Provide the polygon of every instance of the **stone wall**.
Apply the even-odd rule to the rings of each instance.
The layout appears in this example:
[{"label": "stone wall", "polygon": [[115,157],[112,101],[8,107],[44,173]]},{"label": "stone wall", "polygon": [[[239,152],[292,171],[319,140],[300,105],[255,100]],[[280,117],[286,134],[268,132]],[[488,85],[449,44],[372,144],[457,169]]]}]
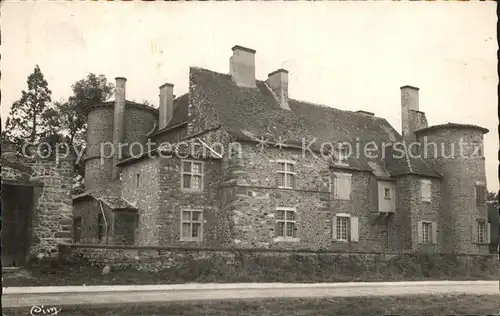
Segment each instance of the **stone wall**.
[{"label": "stone wall", "polygon": [[[160,225],[159,190],[160,174],[158,158],[146,158],[133,164],[126,165],[121,168],[122,174],[122,198],[138,209],[139,221],[136,236],[136,244],[141,245],[158,245],[160,236]],[[137,175],[139,175],[139,186],[136,185]]]},{"label": "stone wall", "polygon": [[35,183],[37,187],[35,191],[36,200],[35,204],[34,213],[32,217],[32,233],[31,244],[28,255],[33,256],[43,253],[45,255],[52,255],[57,253],[57,244],[64,242],[71,242],[72,226],[72,205],[70,192],[72,184],[73,159],[62,159],[58,161],[47,159],[32,159],[20,157],[13,157],[8,160],[14,160],[30,169],[23,171],[3,166],[1,171],[2,181],[20,181],[20,185],[26,184],[31,185]]},{"label": "stone wall", "polygon": [[416,280],[429,279],[464,280],[468,279],[497,280],[499,275],[498,257],[493,255],[456,255],[416,253],[352,253],[316,251],[298,249],[294,251],[274,249],[211,248],[205,247],[194,248],[180,247],[135,247],[83,245],[60,245],[60,260],[66,264],[77,264],[101,268],[108,264],[113,270],[129,269],[155,273],[160,278],[164,278],[166,283],[179,283],[192,281],[201,282],[223,281],[228,282],[319,282],[385,280]]},{"label": "stone wall", "polygon": [[[222,225],[218,217],[222,216],[219,210],[220,205],[221,168],[219,160],[207,159],[203,160],[203,190],[199,192],[184,191],[181,187],[181,164],[184,160],[177,158],[159,158],[159,171],[160,177],[158,191],[160,217],[157,222],[160,230],[159,245],[180,243],[187,244],[217,244],[218,229],[224,230],[228,225]],[[203,236],[201,241],[185,241],[181,242],[181,214],[183,210],[198,210],[202,211],[202,232]],[[194,161],[200,161],[192,158],[187,158],[187,160]]]},{"label": "stone wall", "polygon": [[[228,177],[235,178],[229,187],[223,189],[227,205],[225,206],[232,215],[234,222],[232,232],[233,242],[240,247],[259,247],[293,249],[299,248],[326,249],[349,252],[382,251],[389,249],[387,236],[388,226],[387,220],[379,218],[370,193],[372,189],[372,173],[346,169],[337,169],[333,171],[352,174],[350,200],[337,200],[324,190],[325,178],[330,177],[332,172],[326,163],[308,155],[303,156],[301,150],[268,148],[261,152],[255,144],[243,143],[243,158],[228,161]],[[339,242],[332,239],[333,216],[337,213],[346,213],[359,218],[359,242]],[[277,206],[295,208],[297,224],[295,241],[277,241],[275,231],[276,221],[275,216]],[[276,181],[278,167],[277,160],[289,160],[295,162],[296,176],[296,189],[278,189]]]},{"label": "stone wall", "polygon": [[[98,239],[98,216],[104,212],[105,219],[108,226],[108,242],[113,242],[112,238],[113,234],[114,212],[106,205],[91,197],[87,197],[78,201],[73,204],[73,215],[76,219],[78,216],[81,220],[81,228],[80,243],[87,243],[98,244],[107,242],[103,237],[102,241]],[[105,231],[103,231],[103,236],[105,235]]]},{"label": "stone wall", "polygon": [[[483,132],[473,128],[443,128],[419,133],[419,140],[422,145],[421,153],[427,162],[443,175],[443,181],[445,185],[441,187],[442,204],[441,209],[443,218],[448,224],[446,235],[446,251],[473,253],[489,253],[488,244],[479,244],[473,240],[473,224],[479,219],[487,219],[486,203],[476,206],[476,182],[486,185],[485,162],[483,155],[471,158],[468,146],[471,142],[483,145]],[[461,142],[463,148],[461,153]]]}]

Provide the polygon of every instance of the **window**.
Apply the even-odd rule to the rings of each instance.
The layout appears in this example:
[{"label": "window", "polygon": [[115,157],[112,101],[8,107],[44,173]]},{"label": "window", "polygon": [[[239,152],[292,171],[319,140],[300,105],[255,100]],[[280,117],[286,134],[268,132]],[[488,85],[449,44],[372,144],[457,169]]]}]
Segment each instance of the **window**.
[{"label": "window", "polygon": [[203,214],[201,210],[183,210],[181,214],[181,241],[201,241],[203,233]]},{"label": "window", "polygon": [[345,242],[350,241],[355,242],[359,241],[358,232],[358,218],[347,214],[335,214],[332,225],[333,237],[332,235],[333,240]]},{"label": "window", "polygon": [[482,151],[482,147],[483,147],[481,143],[471,143],[471,157],[482,157],[483,155]]},{"label": "window", "polygon": [[342,144],[337,144],[339,145],[335,146],[335,159],[336,157],[335,163],[340,164],[347,165],[348,161],[348,156],[349,156],[347,148],[347,146]]},{"label": "window", "polygon": [[135,180],[135,184],[136,188],[140,188],[140,173],[137,173],[136,176]]},{"label": "window", "polygon": [[418,243],[421,244],[437,244],[437,226],[436,222],[428,221],[420,221],[419,220],[417,229],[418,237]]},{"label": "window", "polygon": [[76,243],[80,242],[81,238],[81,230],[82,222],[81,217],[77,217],[73,219],[73,234],[74,242]]},{"label": "window", "polygon": [[431,200],[431,189],[432,185],[430,180],[421,179],[421,197],[422,201],[426,202],[430,202]]},{"label": "window", "polygon": [[347,241],[349,236],[349,230],[348,228],[349,218],[347,217],[338,216],[336,221],[337,231],[337,240],[343,240]]},{"label": "window", "polygon": [[203,191],[203,163],[194,161],[183,161],[182,164],[182,181],[181,179],[183,189],[189,191]]},{"label": "window", "polygon": [[289,208],[278,208],[276,211],[276,237],[282,239],[291,239],[296,238],[296,210]]},{"label": "window", "polygon": [[322,173],[321,186],[320,192],[321,190],[320,199],[322,201],[328,201],[330,200],[331,186],[332,186],[331,179],[330,175],[327,173],[323,174]]},{"label": "window", "polygon": [[103,216],[100,212],[98,215],[98,226],[97,237],[100,242],[103,239],[105,231],[105,224]]},{"label": "window", "polygon": [[392,199],[391,198],[391,189],[386,187],[384,189],[384,198],[388,200]]},{"label": "window", "polygon": [[351,187],[351,174],[335,173],[334,174],[334,199],[348,200],[350,199]]},{"label": "window", "polygon": [[422,243],[426,244],[430,243],[431,239],[432,224],[427,222],[423,222],[425,223],[422,223]]},{"label": "window", "polygon": [[295,162],[287,161],[279,161],[278,163],[277,180],[277,184],[278,188],[286,188],[291,189],[295,188],[295,175],[296,177],[295,168]]},{"label": "window", "polygon": [[486,237],[486,226],[485,222],[478,222],[477,228],[478,240],[479,243],[485,243],[487,238]]},{"label": "window", "polygon": [[478,220],[473,228],[473,242],[484,244],[489,244],[491,241],[491,224],[487,222],[485,221],[487,220]]},{"label": "window", "polygon": [[486,189],[485,185],[479,182],[477,183],[476,184],[476,204],[479,205],[484,205],[486,202]]}]

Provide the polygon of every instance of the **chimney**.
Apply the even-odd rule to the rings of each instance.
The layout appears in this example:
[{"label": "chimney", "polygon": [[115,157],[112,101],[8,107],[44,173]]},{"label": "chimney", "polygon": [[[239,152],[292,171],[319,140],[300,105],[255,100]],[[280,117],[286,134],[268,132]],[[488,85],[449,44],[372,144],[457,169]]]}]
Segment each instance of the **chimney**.
[{"label": "chimney", "polygon": [[419,88],[407,85],[401,87],[401,96],[402,130],[402,136],[405,137],[411,136],[414,132],[411,127],[410,114],[411,110],[415,111],[419,111]]},{"label": "chimney", "polygon": [[122,77],[115,77],[115,98],[114,111],[113,134],[113,146],[115,150],[113,158],[113,180],[119,180],[119,169],[116,165],[122,156],[120,145],[124,140],[124,120],[126,97],[126,78]]},{"label": "chimney", "polygon": [[166,127],[172,118],[173,116],[173,104],[174,97],[173,92],[174,84],[166,83],[159,87],[160,91],[159,98],[159,128],[160,130]]},{"label": "chimney", "polygon": [[281,108],[285,109],[290,110],[288,102],[289,98],[288,97],[288,71],[284,69],[279,69],[269,74],[268,73],[268,78],[266,82],[269,86],[276,96],[279,102]]},{"label": "chimney", "polygon": [[238,86],[243,87],[256,88],[255,67],[255,55],[256,51],[252,49],[237,45],[232,48],[233,54],[230,58],[230,72],[232,79]]}]

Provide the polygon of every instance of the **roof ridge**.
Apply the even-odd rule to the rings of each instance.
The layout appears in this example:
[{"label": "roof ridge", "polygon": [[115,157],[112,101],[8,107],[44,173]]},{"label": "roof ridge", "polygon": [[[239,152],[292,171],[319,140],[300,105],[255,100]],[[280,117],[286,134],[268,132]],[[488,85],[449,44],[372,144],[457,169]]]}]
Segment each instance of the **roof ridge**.
[{"label": "roof ridge", "polygon": [[[341,109],[336,107],[325,105],[326,104],[317,103],[309,101],[290,98],[290,100],[297,102],[303,103],[309,105],[315,106],[319,108],[326,108],[331,109],[336,111],[340,111],[346,113],[351,113],[357,115],[361,115],[358,113],[356,113],[356,111]],[[375,119],[379,119],[381,118],[374,115],[372,116],[366,116],[364,117]]]}]

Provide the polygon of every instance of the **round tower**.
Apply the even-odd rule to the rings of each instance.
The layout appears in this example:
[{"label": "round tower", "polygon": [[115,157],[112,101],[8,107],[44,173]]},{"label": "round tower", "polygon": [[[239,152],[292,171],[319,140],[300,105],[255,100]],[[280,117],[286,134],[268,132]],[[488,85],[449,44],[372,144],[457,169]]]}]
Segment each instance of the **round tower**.
[{"label": "round tower", "polygon": [[[126,78],[116,77],[115,101],[106,102],[89,107],[87,115],[88,120],[86,157],[85,161],[85,190],[94,189],[115,180],[119,180],[119,168],[115,165],[119,160],[129,156],[144,153],[147,149],[147,134],[155,127],[158,117],[158,110],[148,106],[125,100],[125,88]],[[119,152],[120,144],[122,148]]]},{"label": "round tower", "polygon": [[[85,190],[97,188],[104,184],[108,183],[112,180],[113,164],[113,157],[110,155],[113,141],[114,102],[107,102],[102,104],[91,107],[87,115],[87,143],[85,163]],[[101,143],[105,152],[101,154]]]},{"label": "round tower", "polygon": [[488,249],[477,244],[477,221],[487,218],[487,212],[485,198],[478,198],[478,195],[486,194],[485,160],[483,150],[483,139],[488,130],[475,125],[450,123],[423,128],[415,132],[418,141],[421,145],[420,156],[437,171],[443,175],[441,190],[441,215],[440,234],[443,238],[442,243],[444,252],[465,253],[480,253]]}]

